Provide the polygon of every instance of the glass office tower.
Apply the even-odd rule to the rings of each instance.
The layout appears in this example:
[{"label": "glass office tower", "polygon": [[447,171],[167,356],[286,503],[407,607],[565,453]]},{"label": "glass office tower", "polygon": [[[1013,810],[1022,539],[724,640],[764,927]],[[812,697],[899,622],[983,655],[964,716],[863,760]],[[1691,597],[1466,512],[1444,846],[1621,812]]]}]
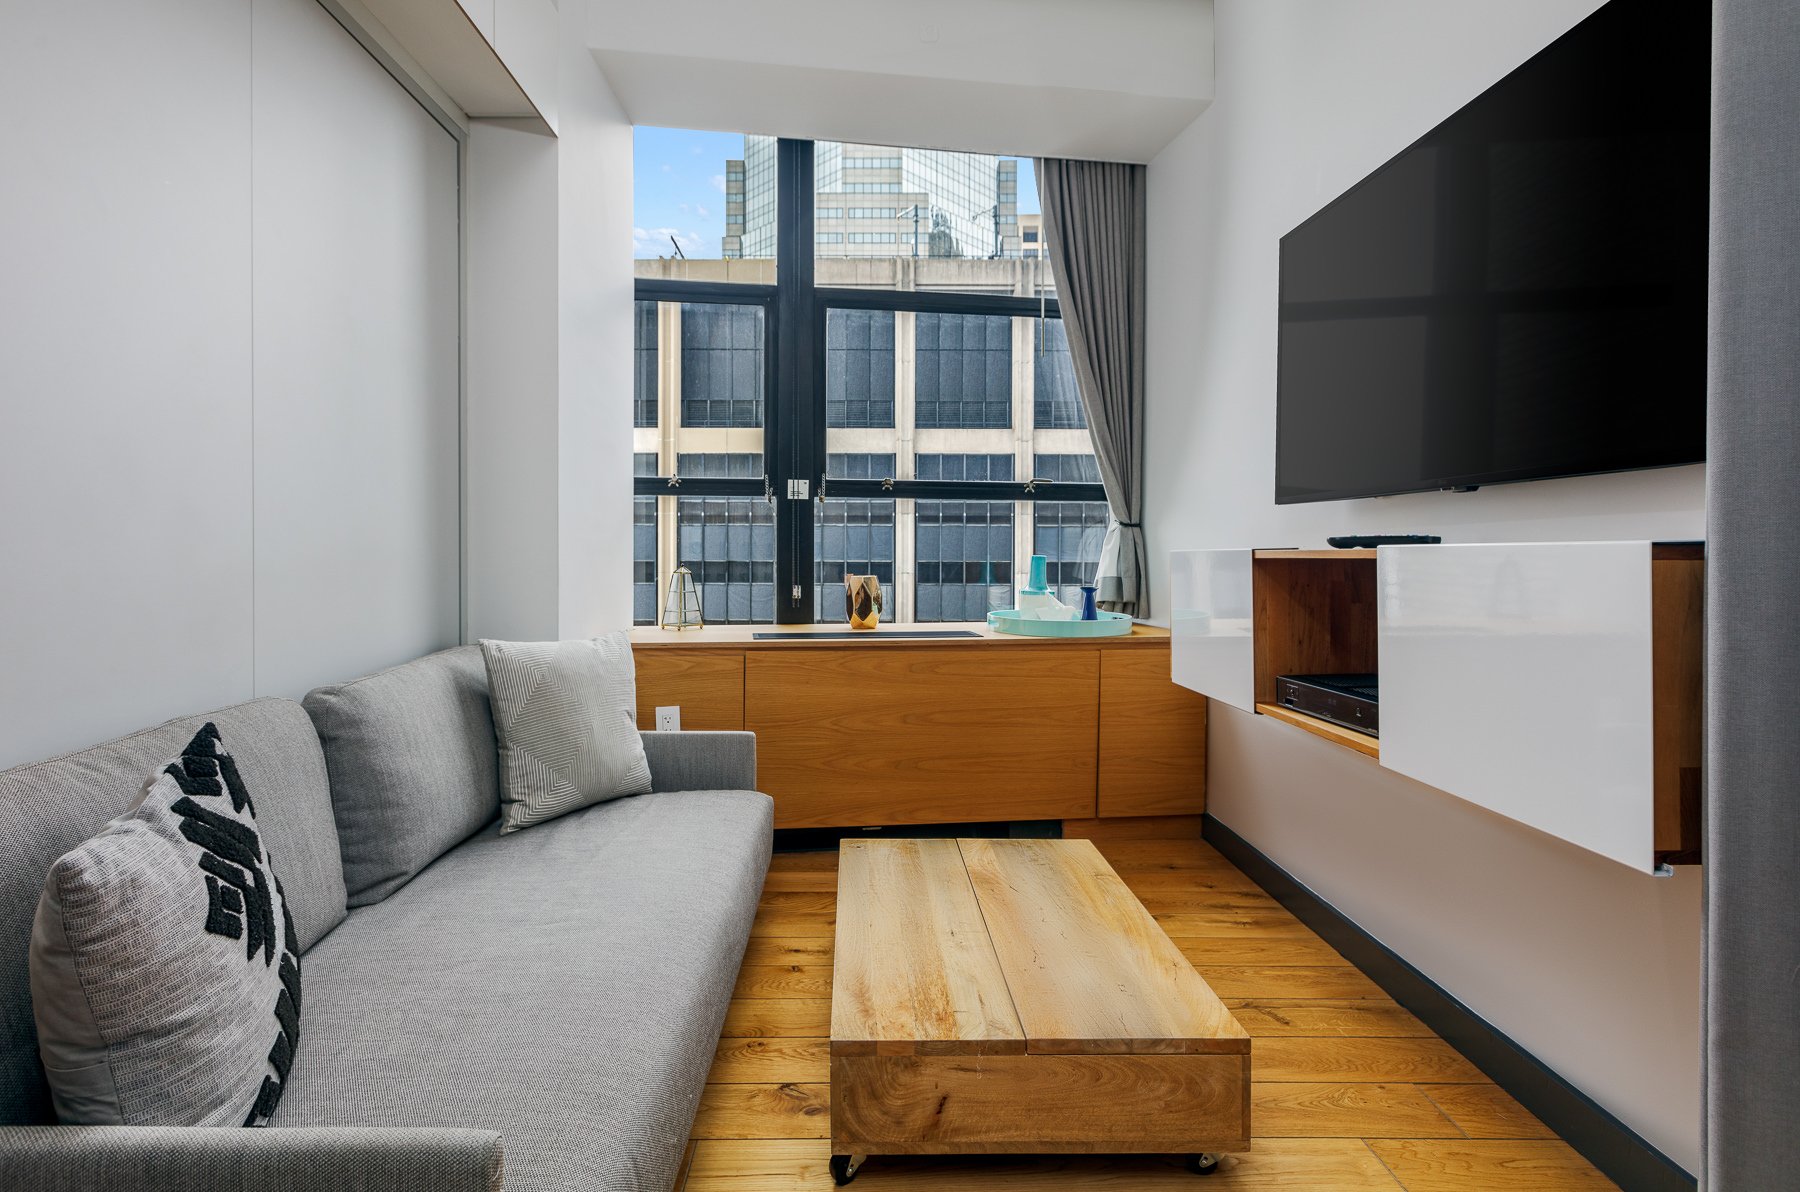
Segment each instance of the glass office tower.
[{"label": "glass office tower", "polygon": [[[1017,204],[1017,161],[993,155],[819,141],[815,148],[815,255],[822,257],[879,257],[994,258],[1020,256]],[[726,226],[721,255],[731,260],[774,257],[776,208],[775,139],[746,136],[744,157],[726,162]]]}]

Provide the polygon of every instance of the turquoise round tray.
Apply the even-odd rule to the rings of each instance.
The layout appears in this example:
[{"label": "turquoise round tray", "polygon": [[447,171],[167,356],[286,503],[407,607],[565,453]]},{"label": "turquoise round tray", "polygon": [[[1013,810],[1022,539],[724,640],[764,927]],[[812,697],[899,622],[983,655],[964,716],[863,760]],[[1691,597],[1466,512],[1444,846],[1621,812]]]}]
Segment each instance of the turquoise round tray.
[{"label": "turquoise round tray", "polygon": [[988,613],[988,625],[996,631],[1019,635],[1049,638],[1095,638],[1127,635],[1133,630],[1133,620],[1129,615],[1100,611],[1096,621],[1071,620],[1063,621],[1029,620],[1021,618],[1017,610],[999,610]]}]

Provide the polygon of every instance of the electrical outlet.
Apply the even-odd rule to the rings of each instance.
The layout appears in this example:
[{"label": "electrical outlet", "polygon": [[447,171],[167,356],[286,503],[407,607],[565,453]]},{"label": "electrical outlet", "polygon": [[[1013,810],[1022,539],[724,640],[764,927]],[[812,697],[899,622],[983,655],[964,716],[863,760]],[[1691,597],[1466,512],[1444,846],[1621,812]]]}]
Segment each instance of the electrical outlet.
[{"label": "electrical outlet", "polygon": [[680,731],[680,706],[660,706],[655,709],[656,732],[675,732]]}]

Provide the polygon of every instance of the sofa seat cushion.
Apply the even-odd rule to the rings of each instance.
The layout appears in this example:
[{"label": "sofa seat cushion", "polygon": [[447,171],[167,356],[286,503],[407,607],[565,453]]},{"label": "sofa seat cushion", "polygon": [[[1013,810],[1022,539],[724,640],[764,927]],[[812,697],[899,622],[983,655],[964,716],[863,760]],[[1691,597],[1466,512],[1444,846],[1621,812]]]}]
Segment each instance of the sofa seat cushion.
[{"label": "sofa seat cushion", "polygon": [[715,1048],[760,894],[771,848],[772,802],[753,791],[652,793],[596,805],[523,832],[501,836],[495,826],[448,853],[381,903],[360,909],[307,955],[306,1025],[275,1126],[361,1125],[469,1127],[501,1131],[507,1192],[584,1189],[666,1191],[673,1181]]}]

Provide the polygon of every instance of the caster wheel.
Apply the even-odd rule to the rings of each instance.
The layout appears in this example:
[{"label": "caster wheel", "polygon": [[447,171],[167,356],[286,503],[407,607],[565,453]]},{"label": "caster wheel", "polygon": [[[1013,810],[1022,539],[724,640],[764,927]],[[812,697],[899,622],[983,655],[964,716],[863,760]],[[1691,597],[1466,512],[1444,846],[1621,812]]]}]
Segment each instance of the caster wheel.
[{"label": "caster wheel", "polygon": [[1206,1176],[1216,1174],[1220,1168],[1219,1156],[1208,1153],[1188,1155],[1185,1166],[1190,1173],[1200,1176]]},{"label": "caster wheel", "polygon": [[829,1162],[829,1169],[835,1184],[841,1186],[851,1183],[860,1168],[862,1161],[860,1157],[845,1155],[831,1155]]}]

